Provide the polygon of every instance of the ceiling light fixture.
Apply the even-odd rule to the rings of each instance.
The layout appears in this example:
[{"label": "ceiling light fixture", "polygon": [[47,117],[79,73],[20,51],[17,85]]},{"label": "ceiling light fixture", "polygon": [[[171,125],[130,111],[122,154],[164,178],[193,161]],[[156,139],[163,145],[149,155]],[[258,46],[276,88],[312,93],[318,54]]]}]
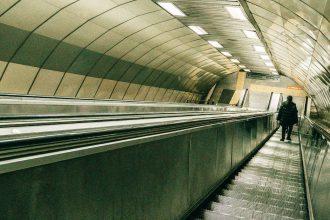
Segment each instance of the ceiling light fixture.
[{"label": "ceiling light fixture", "polygon": [[242,69],[246,72],[251,72],[251,70],[249,69]]},{"label": "ceiling light fixture", "polygon": [[232,56],[229,52],[225,51],[222,51],[224,52],[220,52],[225,56],[228,57],[232,57]]},{"label": "ceiling light fixture", "polygon": [[168,2],[158,2],[159,5],[164,9],[171,14],[175,16],[185,17],[186,15],[177,7],[172,3]]},{"label": "ceiling light fixture", "polygon": [[240,63],[239,60],[235,59],[229,59],[234,63]]},{"label": "ceiling light fixture", "polygon": [[225,7],[227,11],[228,11],[232,18],[242,20],[247,20],[244,14],[240,8],[238,7],[226,6],[228,7]]},{"label": "ceiling light fixture", "polygon": [[213,46],[213,47],[218,48],[223,48],[223,47],[219,42],[210,40],[207,42]]},{"label": "ceiling light fixture", "polygon": [[270,57],[267,55],[260,55],[260,57],[264,60],[270,60]]},{"label": "ceiling light fixture", "polygon": [[255,45],[254,47],[255,51],[265,53],[266,52],[264,47],[262,46],[257,46]]},{"label": "ceiling light fixture", "polygon": [[265,65],[269,67],[273,67],[274,66],[272,62],[265,62]]},{"label": "ceiling light fixture", "polygon": [[255,31],[245,30],[243,30],[243,31],[246,36],[246,37],[256,39],[258,39],[258,37]]},{"label": "ceiling light fixture", "polygon": [[202,27],[198,26],[195,26],[191,25],[193,26],[188,26],[189,28],[199,35],[204,35],[208,34]]},{"label": "ceiling light fixture", "polygon": [[244,65],[239,65],[240,68],[246,68],[246,66]]}]

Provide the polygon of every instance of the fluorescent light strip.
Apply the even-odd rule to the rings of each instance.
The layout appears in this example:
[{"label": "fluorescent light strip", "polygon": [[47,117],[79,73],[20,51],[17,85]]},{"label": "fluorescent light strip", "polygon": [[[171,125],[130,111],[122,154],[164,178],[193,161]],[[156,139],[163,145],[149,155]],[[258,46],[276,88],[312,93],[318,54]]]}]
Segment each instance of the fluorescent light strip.
[{"label": "fluorescent light strip", "polygon": [[189,28],[199,35],[204,35],[208,34],[204,29],[199,26],[195,26],[191,25],[193,26],[188,26]]},{"label": "fluorescent light strip", "polygon": [[257,46],[255,45],[254,47],[255,51],[265,53],[266,52],[264,47],[262,46]]},{"label": "fluorescent light strip", "polygon": [[245,30],[243,30],[243,31],[246,36],[246,37],[254,39],[258,39],[258,37],[255,31]]},{"label": "fluorescent light strip", "polygon": [[239,60],[235,59],[229,59],[234,63],[240,63]]},{"label": "fluorescent light strip", "polygon": [[273,67],[274,66],[272,62],[265,62],[265,65],[269,67]]},{"label": "fluorescent light strip", "polygon": [[247,20],[244,14],[241,9],[242,8],[236,7],[228,6],[226,7],[225,7],[227,11],[228,11],[232,18],[242,20]]},{"label": "fluorescent light strip", "polygon": [[210,41],[207,42],[213,46],[213,47],[218,48],[223,48],[223,47],[219,42],[210,40]]},{"label": "fluorescent light strip", "polygon": [[251,70],[249,69],[242,69],[246,72],[251,72]]},{"label": "fluorescent light strip", "polygon": [[177,7],[172,3],[168,2],[158,2],[158,3],[160,6],[171,14],[175,16],[185,17],[186,15]]},{"label": "fluorescent light strip", "polygon": [[260,55],[260,57],[264,60],[270,60],[270,57],[267,55]]},{"label": "fluorescent light strip", "polygon": [[224,52],[220,52],[227,57],[232,57],[232,56],[229,52],[223,51]]},{"label": "fluorescent light strip", "polygon": [[244,65],[239,65],[240,68],[246,68],[246,66]]}]

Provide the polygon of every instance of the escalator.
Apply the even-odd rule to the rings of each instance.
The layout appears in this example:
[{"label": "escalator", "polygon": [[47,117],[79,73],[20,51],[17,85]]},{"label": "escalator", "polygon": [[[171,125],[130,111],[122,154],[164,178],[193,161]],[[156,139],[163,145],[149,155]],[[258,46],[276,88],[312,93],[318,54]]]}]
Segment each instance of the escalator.
[{"label": "escalator", "polygon": [[278,130],[260,150],[234,178],[221,190],[219,195],[215,196],[213,201],[208,204],[207,208],[200,212],[199,218],[208,220],[229,219],[260,219],[265,220],[274,219],[307,219],[307,208],[303,180],[303,172],[299,149],[298,138],[295,136],[292,142],[280,142],[280,133]]}]

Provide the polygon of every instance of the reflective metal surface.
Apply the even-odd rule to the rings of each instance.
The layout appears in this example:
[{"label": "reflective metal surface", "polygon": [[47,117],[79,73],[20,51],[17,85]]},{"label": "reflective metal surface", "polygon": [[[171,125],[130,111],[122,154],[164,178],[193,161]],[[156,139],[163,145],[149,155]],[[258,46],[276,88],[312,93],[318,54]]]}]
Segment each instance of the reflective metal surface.
[{"label": "reflective metal surface", "polygon": [[329,133],[321,133],[320,130],[316,129],[314,123],[312,123],[307,119],[302,121],[300,129],[302,144],[303,149],[304,147],[304,155],[306,166],[307,175],[307,179],[309,187],[312,206],[315,219],[328,219],[330,215],[329,209],[327,205],[326,205],[330,199],[329,181],[330,167],[330,144]]},{"label": "reflective metal surface", "polygon": [[257,220],[272,219],[307,219],[306,204],[304,193],[304,189],[302,177],[302,172],[300,160],[299,147],[296,135],[294,142],[288,143],[280,142],[280,131],[278,131],[261,149],[225,188],[217,198],[216,201],[212,202],[209,210],[204,210],[203,219],[209,220],[226,219],[253,219]]},{"label": "reflective metal surface", "polygon": [[302,86],[312,97],[321,108],[328,108],[330,105],[330,74],[329,76],[330,59],[329,26],[330,2],[326,0],[313,1],[297,0],[275,0],[271,1],[267,0],[246,0],[248,6],[253,15],[272,54],[273,60],[278,68],[279,72],[293,79]]},{"label": "reflective metal surface", "polygon": [[[6,167],[7,173],[0,174],[0,194],[5,196],[0,196],[0,219],[50,219],[175,219],[179,219],[215,186],[235,167],[232,163],[234,147],[236,152],[243,152],[243,146],[233,146],[233,135],[230,123],[196,129],[182,130],[177,129],[169,134],[156,134],[136,139],[126,139],[122,141],[107,142],[101,146],[88,146],[36,155],[27,156],[0,161],[0,170]],[[243,120],[235,123],[237,133],[244,129],[244,124],[249,123],[256,124],[264,118],[252,118],[247,121]],[[260,130],[258,136],[262,136],[275,128],[271,126]],[[247,156],[240,154],[239,158]]]},{"label": "reflective metal surface", "polygon": [[140,102],[128,101],[102,100],[84,99],[62,98],[53,98],[26,96],[0,96],[0,115],[3,117],[15,117],[28,116],[32,117],[67,116],[78,116],[87,115],[94,116],[111,115],[156,113],[187,112],[191,111],[204,112],[244,112],[248,111],[252,112],[253,110],[242,109],[232,106],[205,105],[188,103],[181,103]]},{"label": "reflective metal surface", "polygon": [[[264,61],[256,51],[255,52],[254,46],[263,46],[263,44],[258,37],[254,38],[248,38],[244,33],[244,31],[251,31],[255,33],[255,29],[248,19],[242,20],[232,18],[226,8],[227,7],[236,7],[240,8],[240,4],[239,1],[228,1],[208,0],[204,1],[196,0],[171,0],[168,2],[172,2],[188,15],[185,17],[179,17],[178,19],[184,24],[188,26],[191,25],[199,25],[208,32],[208,35],[202,36],[205,40],[217,41],[224,47],[217,50],[229,52],[232,56],[230,59],[234,58],[240,61],[239,65],[244,65],[245,68],[238,67],[241,69],[249,69],[253,71],[271,74],[272,71],[264,64]],[[227,68],[231,66],[228,64]],[[157,3],[157,0],[153,1]]]}]

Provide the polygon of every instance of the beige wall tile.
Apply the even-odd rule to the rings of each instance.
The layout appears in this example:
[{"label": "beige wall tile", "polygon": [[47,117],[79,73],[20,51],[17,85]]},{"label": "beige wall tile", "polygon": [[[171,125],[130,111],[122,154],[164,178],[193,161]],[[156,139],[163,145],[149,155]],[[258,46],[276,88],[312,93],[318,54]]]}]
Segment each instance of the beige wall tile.
[{"label": "beige wall tile", "polygon": [[29,94],[37,95],[41,95],[52,96],[54,93],[63,75],[63,72],[55,71],[46,69],[42,69],[39,73],[33,85]]},{"label": "beige wall tile", "polygon": [[7,63],[8,62],[0,61],[0,79],[2,75],[4,70]]},{"label": "beige wall tile", "polygon": [[168,89],[168,91],[167,89],[163,97],[162,101],[164,102],[168,102],[173,91],[173,90]]},{"label": "beige wall tile", "polygon": [[175,102],[175,100],[177,97],[179,93],[180,92],[175,90],[172,94],[169,100],[167,101],[171,102]]},{"label": "beige wall tile", "polygon": [[154,101],[163,101],[162,98],[163,100],[163,96],[166,91],[166,89],[164,88],[160,88],[159,90],[158,88],[157,94],[154,99]]},{"label": "beige wall tile", "polygon": [[55,96],[68,97],[73,97],[76,95],[79,88],[83,80],[84,76],[76,74],[70,73],[66,73],[61,83]]},{"label": "beige wall tile", "polygon": [[112,99],[122,100],[125,92],[129,85],[129,83],[125,82],[121,82],[119,81],[115,87],[112,93],[111,98]]},{"label": "beige wall tile", "polygon": [[147,94],[146,98],[145,96],[145,101],[153,101],[154,95],[155,97],[157,90],[158,92],[158,88],[154,87],[153,88],[152,86]]},{"label": "beige wall tile", "polygon": [[96,99],[108,99],[110,95],[110,94],[114,87],[116,83],[116,81],[111,80],[107,79],[103,79],[101,82],[101,84],[95,96]]},{"label": "beige wall tile", "polygon": [[134,100],[142,101],[144,100],[147,94],[146,94],[148,91],[150,87],[148,86],[141,86],[141,88],[137,95],[136,99]]},{"label": "beige wall tile", "polygon": [[0,82],[0,92],[10,93],[27,94],[28,90],[31,85],[36,74],[38,70],[38,68],[14,63],[10,63]]},{"label": "beige wall tile", "polygon": [[32,30],[39,25],[53,14],[58,10],[58,8],[42,0],[23,0],[18,4],[10,10],[3,16],[1,18],[1,23],[2,23],[22,29],[31,31]]},{"label": "beige wall tile", "polygon": [[101,78],[90,77],[86,77],[85,82],[84,80],[83,84],[80,89],[77,96],[79,98],[93,98],[95,94],[99,84],[100,84],[101,80]]},{"label": "beige wall tile", "polygon": [[127,90],[125,97],[122,99],[129,100],[134,100],[134,99],[137,95],[137,93],[139,89],[142,86],[139,84],[134,84],[132,82]]},{"label": "beige wall tile", "polygon": [[46,23],[36,30],[36,33],[53,38],[59,40],[60,40],[68,34],[74,30],[86,20],[67,12],[64,10],[60,12]]}]

